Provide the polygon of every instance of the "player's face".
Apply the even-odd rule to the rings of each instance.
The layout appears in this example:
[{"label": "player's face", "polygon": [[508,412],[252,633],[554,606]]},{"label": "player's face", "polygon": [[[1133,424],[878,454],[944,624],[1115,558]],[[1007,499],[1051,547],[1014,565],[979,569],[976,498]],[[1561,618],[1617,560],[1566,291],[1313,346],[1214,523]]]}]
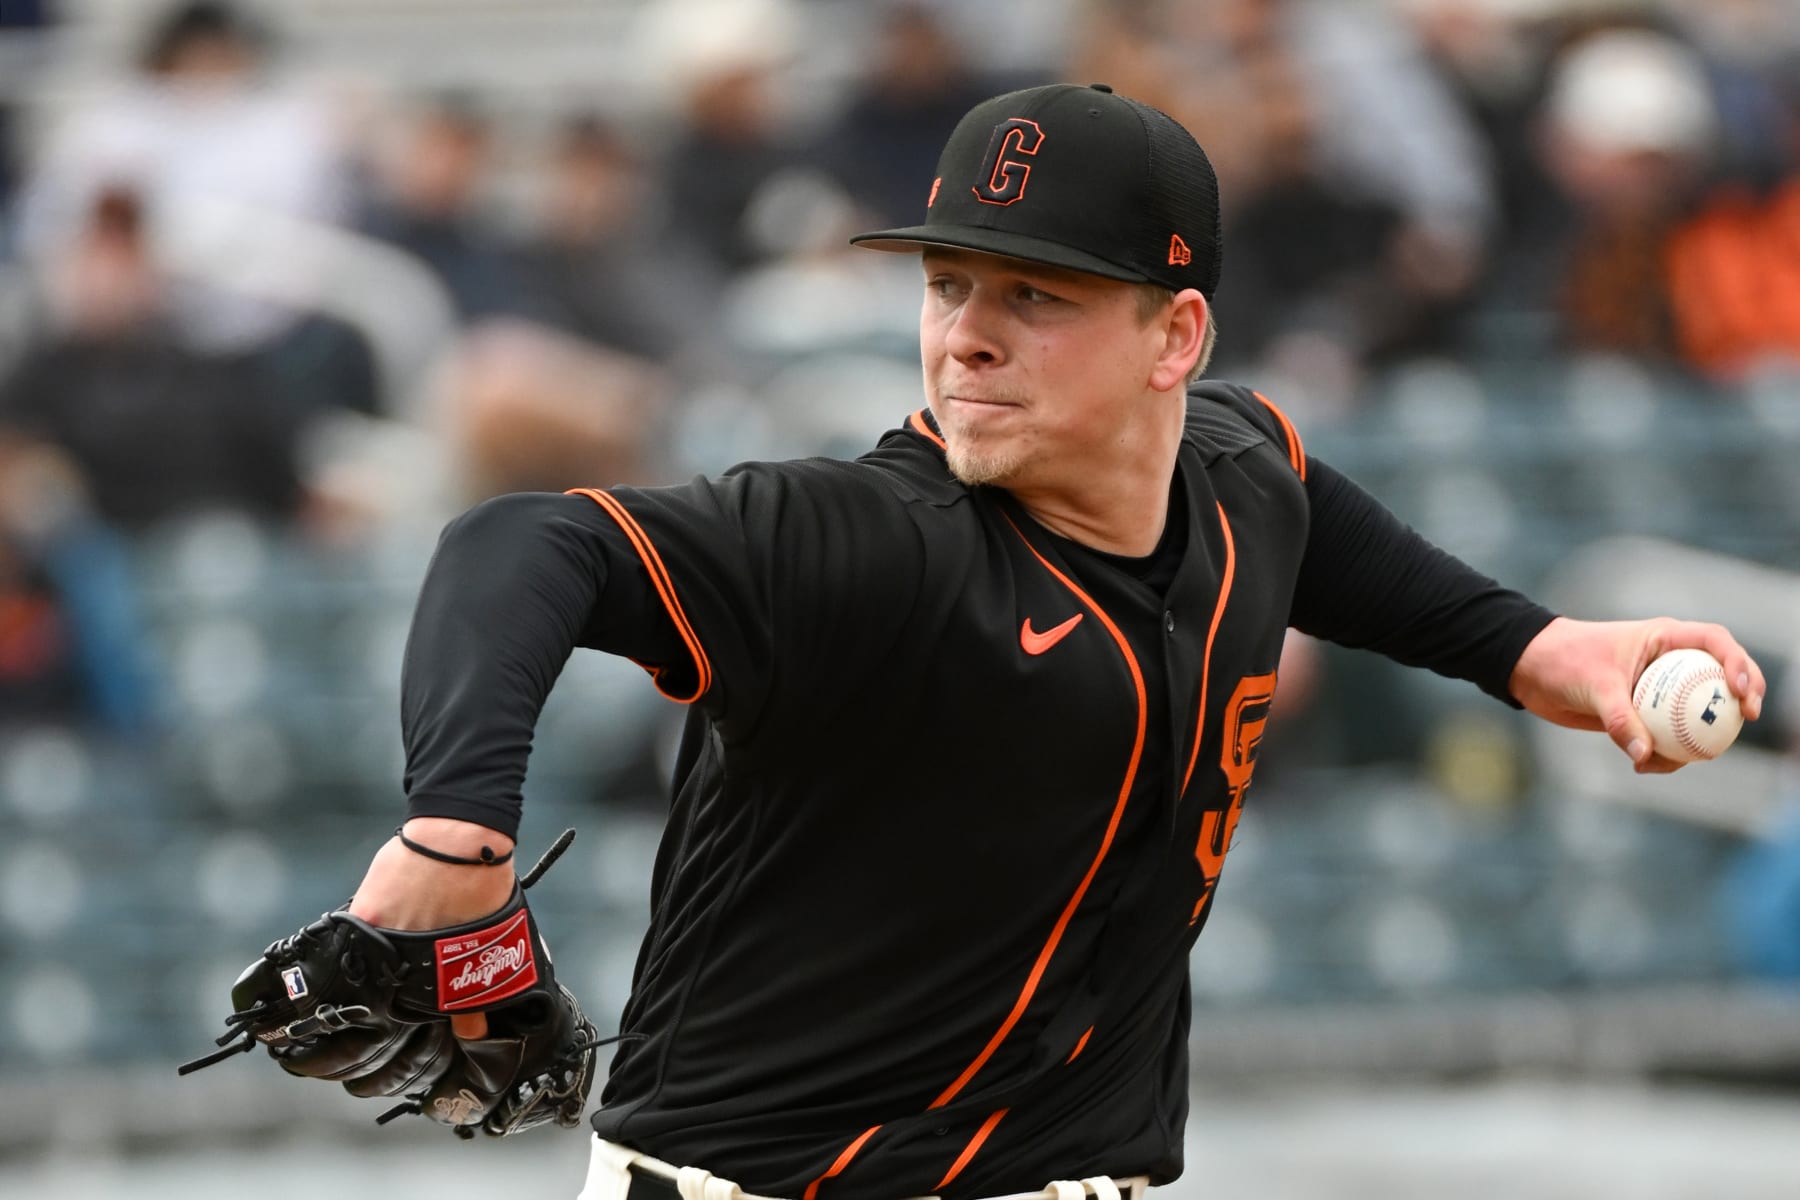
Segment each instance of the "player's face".
[{"label": "player's face", "polygon": [[945,438],[950,468],[962,481],[1021,488],[1082,486],[1084,474],[1114,467],[1151,416],[1145,389],[1164,341],[1160,330],[1140,318],[1133,286],[1097,276],[977,252],[931,248],[923,256],[925,291],[921,317],[921,345],[927,399]]}]

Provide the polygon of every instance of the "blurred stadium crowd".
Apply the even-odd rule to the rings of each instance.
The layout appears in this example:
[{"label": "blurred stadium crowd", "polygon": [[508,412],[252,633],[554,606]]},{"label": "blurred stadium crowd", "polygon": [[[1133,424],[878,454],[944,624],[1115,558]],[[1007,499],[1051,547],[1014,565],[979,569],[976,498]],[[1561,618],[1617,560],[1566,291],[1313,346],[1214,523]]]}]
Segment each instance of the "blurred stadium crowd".
[{"label": "blurred stadium crowd", "polygon": [[[1015,84],[1099,80],[1167,110],[1194,129],[1219,171],[1227,232],[1214,374],[1255,384],[1294,414],[1310,444],[1478,568],[1551,596],[1582,547],[1620,533],[1662,537],[1790,574],[1800,562],[1800,11],[1788,0],[886,0],[291,0],[275,3],[0,0],[0,810],[12,834],[0,850],[0,1066],[186,1056],[214,1029],[231,976],[263,942],[342,899],[399,802],[398,663],[411,601],[438,525],[462,506],[501,491],[675,480],[755,456],[852,453],[919,405],[914,268],[846,245],[847,234],[920,216],[940,141],[971,102]],[[1748,739],[1772,762],[1762,825],[1733,831],[1569,801],[1516,719],[1475,695],[1322,646],[1295,644],[1229,895],[1195,963],[1198,1002],[1315,1001],[1800,976],[1800,853],[1792,849],[1791,696]],[[672,712],[630,665],[581,658],[554,696],[532,766],[526,852],[565,821],[586,829],[590,870],[553,873],[543,912],[602,1015],[617,1011],[640,918]],[[1800,637],[1752,644],[1780,684]],[[166,961],[170,923],[200,921],[189,960]],[[616,936],[581,938],[594,910],[616,917]]]}]

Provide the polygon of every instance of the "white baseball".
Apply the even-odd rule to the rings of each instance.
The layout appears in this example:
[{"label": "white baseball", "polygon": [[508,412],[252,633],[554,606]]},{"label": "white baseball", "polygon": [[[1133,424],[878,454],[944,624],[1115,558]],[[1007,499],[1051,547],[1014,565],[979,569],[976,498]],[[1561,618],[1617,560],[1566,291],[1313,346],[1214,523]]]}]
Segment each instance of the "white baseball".
[{"label": "white baseball", "polygon": [[1738,701],[1727,685],[1722,665],[1707,652],[1697,649],[1678,649],[1665,654],[1652,661],[1637,681],[1633,696],[1634,707],[1650,732],[1655,750],[1665,758],[1683,763],[1714,758],[1732,745],[1744,724]]}]

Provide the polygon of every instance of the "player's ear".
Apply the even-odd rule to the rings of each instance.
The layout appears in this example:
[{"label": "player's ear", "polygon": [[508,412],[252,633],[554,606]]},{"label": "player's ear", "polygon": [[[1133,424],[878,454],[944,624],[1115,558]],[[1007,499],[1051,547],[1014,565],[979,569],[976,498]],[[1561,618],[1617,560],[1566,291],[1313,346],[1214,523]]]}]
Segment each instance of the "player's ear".
[{"label": "player's ear", "polygon": [[1184,388],[1187,379],[1202,351],[1207,326],[1208,302],[1197,289],[1188,288],[1175,294],[1171,307],[1159,325],[1164,334],[1162,348],[1153,365],[1149,381],[1153,389],[1160,391]]}]

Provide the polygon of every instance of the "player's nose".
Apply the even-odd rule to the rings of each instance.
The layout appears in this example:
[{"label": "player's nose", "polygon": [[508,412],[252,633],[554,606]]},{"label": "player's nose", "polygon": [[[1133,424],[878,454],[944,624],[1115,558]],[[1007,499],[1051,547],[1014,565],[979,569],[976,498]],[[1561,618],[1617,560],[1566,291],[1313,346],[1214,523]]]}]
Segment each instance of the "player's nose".
[{"label": "player's nose", "polygon": [[958,362],[973,364],[998,362],[1004,358],[1004,344],[1000,324],[1003,314],[997,310],[997,305],[976,288],[958,308],[945,331],[945,349]]}]

